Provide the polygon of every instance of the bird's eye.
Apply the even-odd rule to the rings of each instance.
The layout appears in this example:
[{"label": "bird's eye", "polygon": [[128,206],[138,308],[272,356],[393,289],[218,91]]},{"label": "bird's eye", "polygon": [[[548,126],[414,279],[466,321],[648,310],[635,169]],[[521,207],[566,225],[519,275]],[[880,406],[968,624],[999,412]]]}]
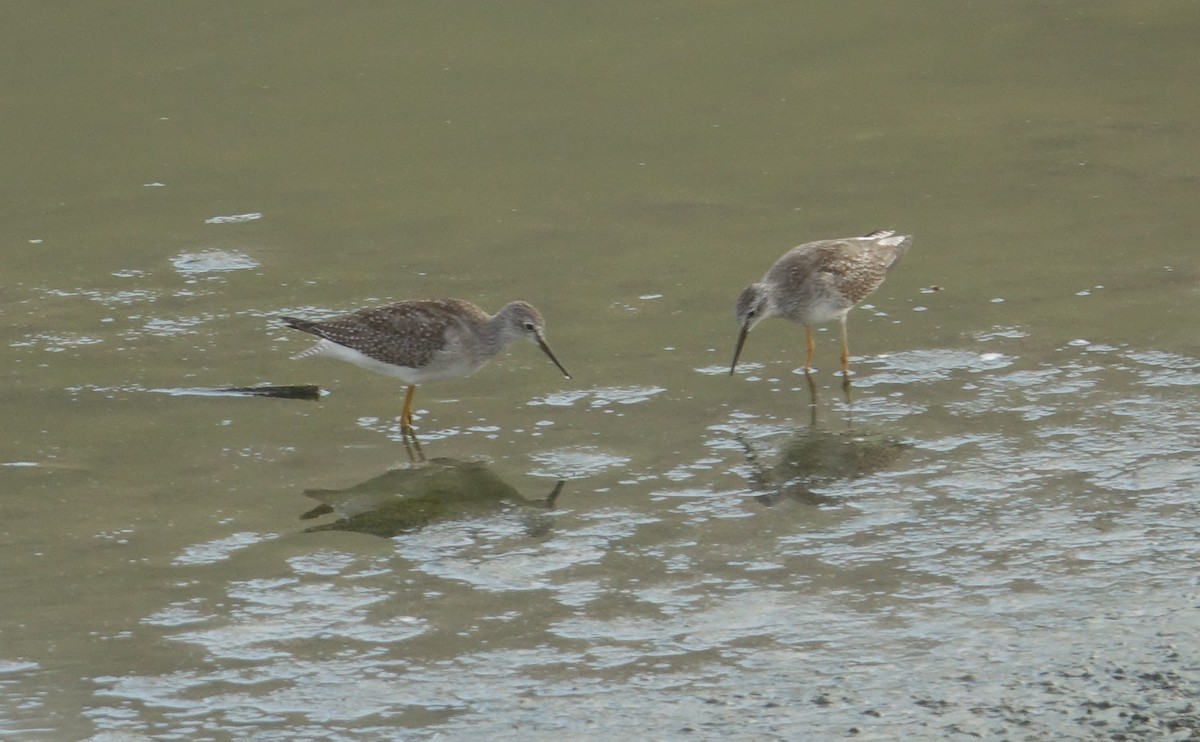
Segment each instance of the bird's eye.
[{"label": "bird's eye", "polygon": [[523,324],[525,330],[531,332],[535,330],[536,328],[534,323],[528,321]]},{"label": "bird's eye", "polygon": [[756,316],[758,312],[757,311],[756,309],[752,309],[748,312],[747,317],[752,317]]}]

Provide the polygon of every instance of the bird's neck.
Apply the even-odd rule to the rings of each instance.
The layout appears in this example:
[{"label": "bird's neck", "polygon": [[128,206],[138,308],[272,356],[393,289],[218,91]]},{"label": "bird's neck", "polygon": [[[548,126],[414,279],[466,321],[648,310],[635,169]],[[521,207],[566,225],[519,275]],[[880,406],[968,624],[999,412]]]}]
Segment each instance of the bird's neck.
[{"label": "bird's neck", "polygon": [[776,295],[772,290],[771,286],[765,283],[759,283],[758,286],[762,296],[765,300],[762,304],[762,309],[759,314],[759,320],[780,315],[780,309],[776,299]]},{"label": "bird's neck", "polygon": [[480,336],[480,341],[489,355],[493,355],[504,350],[514,339],[505,331],[509,324],[505,311],[501,311],[490,317],[485,324],[484,331]]}]

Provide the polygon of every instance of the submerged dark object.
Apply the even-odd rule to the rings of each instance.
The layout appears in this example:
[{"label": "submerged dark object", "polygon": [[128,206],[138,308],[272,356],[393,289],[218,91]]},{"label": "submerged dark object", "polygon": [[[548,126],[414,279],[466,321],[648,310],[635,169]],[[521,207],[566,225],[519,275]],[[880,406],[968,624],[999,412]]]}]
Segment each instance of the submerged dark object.
[{"label": "submerged dark object", "polygon": [[255,396],[312,401],[319,400],[321,395],[321,391],[318,385],[267,385],[252,387],[235,387],[223,388],[215,391],[237,396]]},{"label": "submerged dark object", "polygon": [[[390,470],[365,482],[342,490],[322,489],[304,490],[305,495],[322,503],[300,516],[305,520],[331,514],[339,516],[334,522],[307,528],[307,532],[336,530],[359,532],[388,538],[438,522],[446,522],[499,513],[513,508],[523,508],[531,511],[552,509],[565,482],[559,481],[549,495],[540,499],[528,499],[492,472],[484,462],[436,458],[421,463]],[[545,520],[532,517],[527,521],[531,535],[539,535],[549,527]]]},{"label": "submerged dark object", "polygon": [[319,400],[321,395],[320,387],[316,385],[262,385],[251,387],[200,388],[162,388],[149,390],[154,392],[178,396],[239,397],[264,397],[312,401]]},{"label": "submerged dark object", "polygon": [[815,505],[827,504],[837,501],[813,490],[837,481],[854,479],[884,469],[899,457],[909,445],[890,437],[852,431],[832,432],[810,427],[787,437],[779,447],[776,464],[763,466],[757,453],[743,440],[748,462],[754,467],[750,478],[753,485],[764,491],[755,499],[766,505],[772,505],[784,498]]}]

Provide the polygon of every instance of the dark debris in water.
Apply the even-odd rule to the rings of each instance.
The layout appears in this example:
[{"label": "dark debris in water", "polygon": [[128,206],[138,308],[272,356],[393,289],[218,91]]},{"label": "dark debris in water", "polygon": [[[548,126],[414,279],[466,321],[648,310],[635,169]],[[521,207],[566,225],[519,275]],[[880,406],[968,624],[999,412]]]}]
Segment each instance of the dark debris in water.
[{"label": "dark debris in water", "polygon": [[[1063,671],[1055,673],[1056,679],[1030,683],[1029,688],[1039,688],[1052,696],[1044,707],[1030,707],[1028,703],[1019,704],[996,702],[974,705],[969,710],[971,715],[995,720],[1003,726],[995,730],[1047,729],[1046,708],[1060,708],[1059,722],[1048,724],[1062,731],[1064,738],[1076,739],[1075,733],[1083,729],[1096,739],[1133,740],[1172,738],[1177,739],[1194,739],[1200,736],[1200,689],[1173,670],[1167,668],[1133,672],[1117,666],[1103,670]],[[922,704],[938,715],[953,715],[956,711],[953,704],[940,703],[935,707]],[[1175,654],[1159,661],[1174,663],[1181,659]]]},{"label": "dark debris in water", "polygon": [[295,399],[309,401],[315,401],[320,399],[321,393],[320,387],[316,385],[285,385],[281,386],[267,385],[268,386],[244,387],[233,387],[218,389],[217,392],[236,396],[255,396],[286,399]]},{"label": "dark debris in water", "polygon": [[261,385],[250,387],[196,388],[163,388],[150,390],[156,392],[176,396],[227,397],[262,397],[311,401],[319,400],[322,393],[320,387],[316,385]]}]

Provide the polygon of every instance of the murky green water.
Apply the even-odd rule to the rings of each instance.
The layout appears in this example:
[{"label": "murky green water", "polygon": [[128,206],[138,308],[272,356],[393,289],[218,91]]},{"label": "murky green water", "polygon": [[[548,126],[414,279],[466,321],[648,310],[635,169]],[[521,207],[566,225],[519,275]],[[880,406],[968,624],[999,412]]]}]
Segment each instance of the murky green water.
[{"label": "murky green water", "polygon": [[[1200,9],[1189,3],[704,4],[606,4],[10,4],[3,13],[2,354],[0,737],[15,739],[799,739],[1184,737],[1200,732],[1196,556],[1200,541],[1200,374],[1197,137]],[[290,362],[309,341],[274,321],[279,314],[337,311],[400,298],[459,295],[492,310],[521,297],[547,315],[551,344],[575,377],[566,382],[533,346],[519,345],[471,379],[423,386],[416,399],[423,450],[445,470],[413,474],[396,426],[397,382],[331,361]],[[735,295],[793,244],[887,227],[915,235],[914,250],[849,322],[855,381],[851,403],[842,399],[834,329],[819,333],[815,404],[802,375],[803,331],[779,320],[752,333],[739,375],[729,378]],[[318,402],[184,395],[178,391],[263,384],[318,384],[329,393]]]}]

